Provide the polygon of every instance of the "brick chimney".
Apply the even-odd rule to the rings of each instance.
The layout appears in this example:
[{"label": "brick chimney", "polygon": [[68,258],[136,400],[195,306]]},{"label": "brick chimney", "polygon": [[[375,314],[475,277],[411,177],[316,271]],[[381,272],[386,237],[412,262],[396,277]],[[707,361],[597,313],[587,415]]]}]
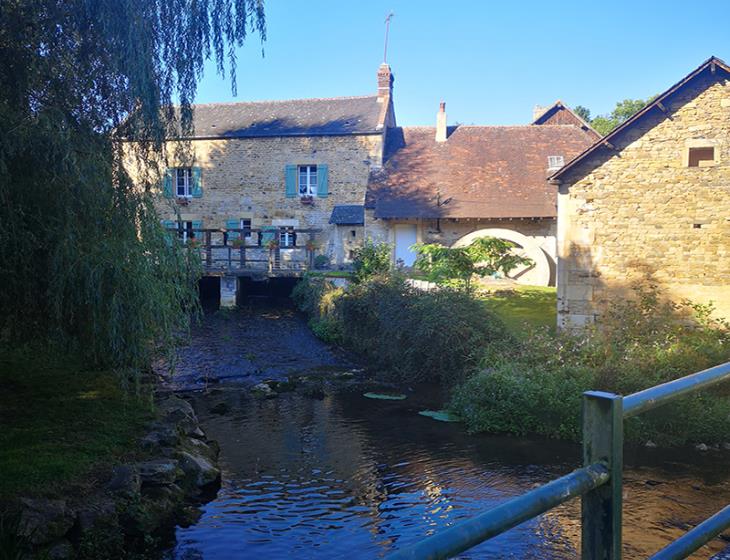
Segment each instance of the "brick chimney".
[{"label": "brick chimney", "polygon": [[388,64],[384,62],[379,66],[377,74],[378,88],[378,100],[380,101],[392,97],[394,77]]},{"label": "brick chimney", "polygon": [[445,142],[447,139],[447,118],[445,110],[445,102],[442,101],[440,104],[439,111],[436,118],[436,133],[435,138],[436,142]]}]

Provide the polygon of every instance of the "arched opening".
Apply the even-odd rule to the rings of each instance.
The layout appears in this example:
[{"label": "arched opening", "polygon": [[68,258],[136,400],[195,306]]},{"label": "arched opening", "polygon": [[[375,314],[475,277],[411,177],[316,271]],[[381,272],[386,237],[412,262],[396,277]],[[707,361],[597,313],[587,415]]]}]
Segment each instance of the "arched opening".
[{"label": "arched opening", "polygon": [[556,267],[553,258],[540,246],[543,240],[530,237],[516,231],[504,228],[486,228],[469,233],[458,240],[451,246],[456,247],[467,246],[477,239],[484,237],[493,237],[512,242],[516,245],[515,251],[519,254],[529,258],[533,261],[532,265],[519,267],[508,274],[508,278],[520,284],[540,286],[550,286],[555,285],[555,273]]}]

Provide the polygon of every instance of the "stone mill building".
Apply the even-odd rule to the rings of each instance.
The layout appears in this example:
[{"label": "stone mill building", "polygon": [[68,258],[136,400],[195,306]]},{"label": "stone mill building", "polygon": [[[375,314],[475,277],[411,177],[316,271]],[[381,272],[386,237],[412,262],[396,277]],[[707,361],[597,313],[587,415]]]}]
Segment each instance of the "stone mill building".
[{"label": "stone mill building", "polygon": [[719,315],[730,318],[730,69],[722,60],[712,57],[658,96],[642,110],[553,174],[551,180],[558,188],[558,307],[559,325],[564,328],[580,328],[598,321],[605,306],[614,299],[625,297],[633,281],[648,278],[675,302],[685,298],[700,302],[714,301]]}]

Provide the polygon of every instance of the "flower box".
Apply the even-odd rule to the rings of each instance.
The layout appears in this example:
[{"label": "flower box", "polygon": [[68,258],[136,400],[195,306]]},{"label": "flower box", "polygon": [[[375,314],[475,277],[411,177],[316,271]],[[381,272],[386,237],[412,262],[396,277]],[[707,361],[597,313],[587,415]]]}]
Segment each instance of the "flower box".
[{"label": "flower box", "polygon": [[313,205],[314,203],[314,197],[312,196],[306,195],[308,196],[302,196],[301,195],[300,200],[303,205]]}]

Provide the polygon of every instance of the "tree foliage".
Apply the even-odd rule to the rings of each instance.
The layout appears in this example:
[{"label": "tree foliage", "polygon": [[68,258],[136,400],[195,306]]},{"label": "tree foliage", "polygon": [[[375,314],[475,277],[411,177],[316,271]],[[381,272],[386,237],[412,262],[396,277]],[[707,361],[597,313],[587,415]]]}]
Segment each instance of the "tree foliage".
[{"label": "tree foliage", "polygon": [[[221,74],[227,70],[235,85],[235,50],[252,30],[265,37],[263,6],[261,0],[125,0],[10,0],[0,3],[0,129],[0,310],[0,338],[5,343],[17,340],[56,341],[82,352],[91,362],[138,366],[148,358],[153,341],[171,341],[174,333],[185,327],[189,311],[195,306],[196,259],[166,238],[148,194],[156,178],[150,174],[143,187],[135,186],[122,165],[123,151],[144,160],[163,154],[163,140],[170,130],[191,130],[191,104],[206,58],[214,58]],[[124,143],[113,137],[116,130],[122,130],[126,139],[140,143]],[[180,110],[172,109],[172,99],[178,99]]]},{"label": "tree foliage", "polygon": [[585,120],[601,135],[606,135],[631,117],[654,99],[657,96],[652,96],[646,100],[638,99],[625,99],[617,103],[611,113],[604,115],[598,115],[591,119],[591,115],[590,110],[582,106],[575,106],[574,111]]},{"label": "tree foliage", "polygon": [[483,277],[497,273],[507,274],[521,265],[530,265],[533,261],[514,252],[515,245],[508,241],[492,237],[483,237],[477,239],[465,247],[448,247],[438,244],[417,244],[415,248],[417,253],[415,267],[426,273],[430,280],[439,284],[449,284],[469,291],[472,285],[471,281],[474,276]]},{"label": "tree foliage", "polygon": [[385,243],[376,243],[368,238],[363,245],[355,250],[354,268],[355,270],[355,281],[360,282],[374,276],[387,274],[391,268],[391,263],[392,245]]}]

